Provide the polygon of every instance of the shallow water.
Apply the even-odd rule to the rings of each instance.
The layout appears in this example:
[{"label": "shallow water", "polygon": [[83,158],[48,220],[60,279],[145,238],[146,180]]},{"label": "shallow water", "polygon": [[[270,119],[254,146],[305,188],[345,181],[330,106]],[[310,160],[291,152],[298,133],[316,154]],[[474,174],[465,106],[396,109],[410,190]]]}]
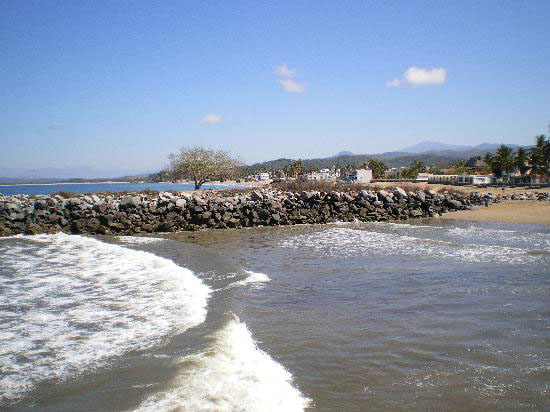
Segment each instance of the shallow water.
[{"label": "shallow water", "polygon": [[[61,183],[59,184],[41,184],[35,185],[31,184],[11,185],[0,185],[0,193],[7,196],[19,194],[30,195],[48,195],[61,191],[73,193],[86,193],[119,192],[125,191],[134,192],[138,192],[147,190],[158,191],[194,191],[194,184],[164,183],[99,183],[95,184]],[[206,190],[225,190],[230,189],[245,188],[250,186],[233,186],[204,184],[201,189]]]},{"label": "shallow water", "polygon": [[3,405],[15,409],[38,407],[45,410],[286,410],[481,410],[538,410],[550,407],[550,229],[539,226],[490,224],[433,220],[415,224],[359,223],[248,229],[165,235],[164,239],[128,237],[100,238],[60,235],[22,236],[0,240],[0,389]]}]

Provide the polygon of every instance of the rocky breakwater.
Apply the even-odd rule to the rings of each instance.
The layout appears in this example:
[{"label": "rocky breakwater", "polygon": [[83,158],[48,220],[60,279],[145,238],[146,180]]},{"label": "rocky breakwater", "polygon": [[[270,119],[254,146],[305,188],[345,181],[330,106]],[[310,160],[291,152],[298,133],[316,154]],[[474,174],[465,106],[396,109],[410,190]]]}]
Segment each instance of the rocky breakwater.
[{"label": "rocky breakwater", "polygon": [[[383,221],[430,217],[450,211],[467,209],[477,206],[486,206],[501,199],[500,195],[473,193],[467,194],[426,191],[407,192],[400,188],[390,190],[343,192],[334,191],[328,192],[305,191],[298,193],[270,190],[224,193],[210,191],[189,193],[152,193],[80,195],[68,198],[59,195],[47,196],[0,196],[0,236],[59,232],[101,234],[129,234],[162,232],[191,231],[209,228],[219,229],[244,227],[324,223],[339,221]],[[546,194],[538,200],[550,200]]]}]

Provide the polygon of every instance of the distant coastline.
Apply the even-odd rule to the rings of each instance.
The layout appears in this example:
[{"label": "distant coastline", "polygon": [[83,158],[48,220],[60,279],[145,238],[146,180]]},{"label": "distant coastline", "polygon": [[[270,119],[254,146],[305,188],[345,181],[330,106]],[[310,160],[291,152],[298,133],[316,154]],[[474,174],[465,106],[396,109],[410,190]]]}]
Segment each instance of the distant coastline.
[{"label": "distant coastline", "polygon": [[127,181],[100,181],[98,182],[63,182],[55,183],[57,182],[47,183],[22,183],[4,184],[0,184],[0,187],[6,187],[27,186],[44,186],[67,185],[79,185],[102,184],[129,184],[133,182]]},{"label": "distant coastline", "polygon": [[[137,182],[127,181],[88,181],[86,182],[59,182],[37,183],[0,183],[0,187],[36,186],[81,185],[117,184],[149,184],[153,185],[158,184],[176,185],[183,184],[191,184],[193,183],[188,181],[184,182],[151,182],[141,181]],[[251,182],[238,182],[234,181],[223,181],[225,182],[214,181],[205,183],[204,186],[255,186],[264,186],[270,183],[268,182],[259,182],[255,181]]]}]

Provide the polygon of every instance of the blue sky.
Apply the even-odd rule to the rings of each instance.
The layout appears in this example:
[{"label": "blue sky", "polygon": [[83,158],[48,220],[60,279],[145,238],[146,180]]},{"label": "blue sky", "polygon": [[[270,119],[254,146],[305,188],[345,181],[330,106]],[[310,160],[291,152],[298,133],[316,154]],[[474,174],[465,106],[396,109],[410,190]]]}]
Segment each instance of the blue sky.
[{"label": "blue sky", "polygon": [[484,142],[531,144],[536,134],[546,133],[550,118],[550,1],[296,1],[282,2],[241,1],[199,2],[169,1],[7,1],[0,6],[0,161],[2,167],[75,167],[85,165],[100,169],[152,170],[164,166],[167,155],[183,146],[201,145],[229,150],[247,163],[283,157],[302,158],[330,156],[342,150],[370,153],[394,150],[426,140],[475,145]]}]

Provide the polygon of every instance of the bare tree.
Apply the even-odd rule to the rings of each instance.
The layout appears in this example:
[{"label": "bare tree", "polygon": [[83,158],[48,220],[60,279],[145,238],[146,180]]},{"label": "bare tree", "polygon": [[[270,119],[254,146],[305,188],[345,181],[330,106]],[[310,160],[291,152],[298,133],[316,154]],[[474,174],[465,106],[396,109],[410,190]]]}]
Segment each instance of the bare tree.
[{"label": "bare tree", "polygon": [[169,154],[171,176],[175,179],[184,179],[193,180],[195,185],[195,190],[198,190],[206,181],[214,179],[219,180],[227,179],[235,175],[240,165],[239,160],[235,159],[227,151],[207,149],[199,146],[189,148],[183,146],[178,154]]}]

